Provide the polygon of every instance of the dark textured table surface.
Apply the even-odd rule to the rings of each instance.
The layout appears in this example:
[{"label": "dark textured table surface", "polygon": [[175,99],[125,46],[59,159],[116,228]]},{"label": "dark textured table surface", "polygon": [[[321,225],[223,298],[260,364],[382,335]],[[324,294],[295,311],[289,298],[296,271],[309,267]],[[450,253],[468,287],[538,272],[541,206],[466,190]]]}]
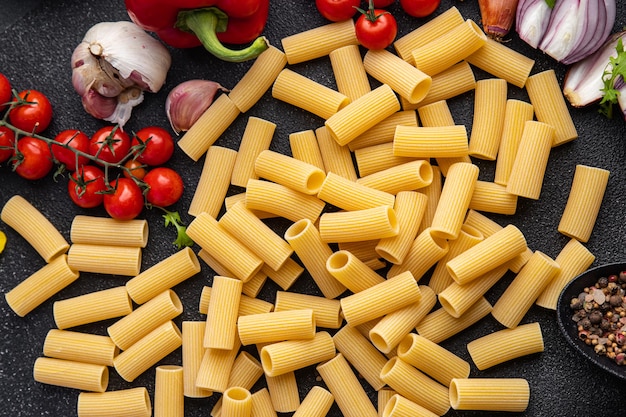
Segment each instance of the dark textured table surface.
[{"label": "dark textured table surface", "polygon": [[[0,71],[8,76],[16,89],[39,88],[51,98],[54,108],[54,120],[47,133],[52,135],[64,129],[76,128],[91,134],[106,123],[86,115],[71,84],[70,55],[89,27],[101,21],[129,20],[121,0],[24,2],[1,0],[0,5]],[[531,248],[555,258],[568,239],[556,231],[568,194],[575,165],[582,164],[608,169],[611,175],[597,224],[586,246],[597,256],[594,265],[624,260],[626,256],[624,214],[626,210],[626,126],[621,118],[606,120],[594,108],[570,109],[579,133],[579,139],[552,149],[540,200],[520,199],[515,216],[490,216],[502,225],[513,223],[523,231]],[[564,340],[558,329],[555,312],[533,306],[522,323],[539,322],[545,339],[545,351],[480,372],[472,365],[471,377],[526,377],[531,387],[530,404],[522,416],[626,416],[626,386],[623,381],[600,371],[577,355]],[[0,415],[8,417],[75,416],[78,391],[36,383],[32,377],[33,363],[41,355],[44,336],[54,325],[52,306],[54,301],[123,284],[126,278],[86,274],[22,319],[7,306],[4,296],[0,300]],[[251,63],[233,64],[220,62],[199,48],[191,50],[172,50],[173,63],[166,84],[158,94],[148,94],[127,125],[129,132],[151,124],[169,128],[164,111],[164,101],[169,90],[182,81],[197,78],[213,79],[230,89],[246,71]],[[65,178],[55,182],[50,176],[38,181],[25,181],[2,165],[0,169],[0,208],[12,195],[21,194],[46,215],[69,241],[69,226],[76,214],[105,215],[102,210],[85,211],[72,205],[66,195]],[[236,149],[248,116],[257,116],[278,123],[272,149],[288,153],[288,133],[322,126],[323,120],[270,98],[269,93],[245,115],[241,115],[216,144]],[[282,37],[325,23],[316,10],[313,1],[271,1],[270,16],[265,33],[271,43],[279,47]],[[4,223],[0,228],[8,237],[7,247],[0,257],[0,293],[4,294],[43,265],[43,261],[26,242]],[[173,230],[161,227],[160,213],[147,211],[141,216],[149,220],[150,238],[143,257],[142,270],[175,252]],[[201,288],[210,284],[214,273],[203,263],[201,272],[175,288],[186,309],[175,321],[204,319],[196,310]],[[186,211],[201,170],[203,159],[195,164],[178,149],[170,164],[184,175],[186,188],[183,198],[175,207],[189,221]],[[469,361],[466,345],[469,341],[502,328],[493,318],[487,317],[442,345]],[[553,67],[561,81],[567,69],[532,49],[512,34],[508,46],[536,59],[533,74]],[[325,58],[298,65],[293,69],[333,87],[329,61]],[[448,101],[456,122],[471,129],[473,96],[472,92]],[[132,383],[126,383],[112,370],[109,390],[145,386],[153,393],[155,372],[153,367]],[[465,17],[480,21],[476,1],[443,0],[437,13],[455,5]],[[186,401],[186,417],[206,416],[219,395],[205,399]],[[399,37],[426,21],[407,17],[397,4],[390,9],[400,22]],[[322,384],[312,366],[296,373],[303,396],[313,384]],[[319,293],[306,273],[295,284],[293,291]],[[513,277],[507,275],[486,295],[493,304]],[[475,160],[481,169],[480,179],[493,179],[494,163]],[[626,4],[618,0],[618,18],[614,30],[626,26]],[[272,302],[278,286],[268,281],[259,296]],[[450,411],[449,416],[493,416],[499,413]],[[110,321],[86,326],[82,330],[103,334]],[[527,99],[525,90],[510,86],[509,97]],[[178,350],[160,362],[179,364],[181,358]],[[340,416],[336,404],[328,415]],[[476,70],[476,78],[485,78],[489,75]],[[273,225],[282,232],[287,224]]]}]

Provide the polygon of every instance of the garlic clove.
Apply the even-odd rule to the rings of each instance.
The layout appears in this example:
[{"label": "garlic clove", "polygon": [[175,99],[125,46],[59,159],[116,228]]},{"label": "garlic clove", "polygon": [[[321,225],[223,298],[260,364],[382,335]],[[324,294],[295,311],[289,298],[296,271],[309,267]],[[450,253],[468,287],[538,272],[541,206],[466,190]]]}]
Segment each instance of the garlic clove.
[{"label": "garlic clove", "polygon": [[218,83],[213,81],[195,79],[182,82],[171,90],[166,99],[165,106],[165,111],[171,126],[175,133],[178,134],[182,131],[187,131],[209,107],[212,103],[218,91],[226,92],[230,91]]},{"label": "garlic clove", "polygon": [[[121,128],[131,116],[132,109],[144,100],[144,95],[142,90],[135,89],[135,91],[122,93],[122,96],[118,97],[115,109],[108,117],[102,118],[114,124],[118,124]],[[127,94],[129,97],[121,99],[121,97]]]}]

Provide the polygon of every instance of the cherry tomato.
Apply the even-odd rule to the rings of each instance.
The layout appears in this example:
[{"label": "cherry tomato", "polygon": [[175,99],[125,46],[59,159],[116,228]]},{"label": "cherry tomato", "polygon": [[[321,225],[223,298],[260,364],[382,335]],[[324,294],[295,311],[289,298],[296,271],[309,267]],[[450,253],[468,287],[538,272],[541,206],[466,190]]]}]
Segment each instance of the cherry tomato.
[{"label": "cherry tomato", "polygon": [[52,170],[53,164],[52,154],[47,143],[41,140],[31,137],[22,137],[18,140],[16,157],[12,161],[15,168],[15,172],[22,177],[29,180],[35,180],[43,178]]},{"label": "cherry tomato", "polygon": [[414,17],[426,17],[433,13],[438,7],[440,3],[440,0],[400,0],[401,6],[406,13]]},{"label": "cherry tomato", "polygon": [[124,167],[128,169],[123,171],[123,175],[127,178],[131,179],[133,177],[141,181],[145,176],[147,172],[143,164],[137,160],[132,159],[125,162]]},{"label": "cherry tomato", "polygon": [[144,198],[141,188],[131,179],[122,177],[111,182],[110,186],[115,190],[111,193],[104,194],[103,204],[106,211],[112,218],[120,220],[130,220],[135,218],[142,212],[144,205]]},{"label": "cherry tomato", "polygon": [[133,148],[133,152],[138,152],[137,160],[143,164],[150,166],[156,166],[161,165],[168,161],[173,154],[175,145],[174,140],[169,132],[161,127],[154,126],[150,126],[141,129],[136,133],[132,139],[131,145]]},{"label": "cherry tomato", "polygon": [[14,150],[15,136],[14,132],[5,126],[0,126],[0,163],[4,162],[10,159],[14,154]]},{"label": "cherry tomato", "polygon": [[368,49],[383,49],[389,46],[394,41],[397,34],[397,22],[393,15],[385,10],[381,9],[374,9],[370,3],[370,8],[358,18],[355,24],[356,37],[361,45]]},{"label": "cherry tomato", "polygon": [[322,16],[331,21],[336,22],[349,19],[353,17],[357,11],[356,7],[360,7],[360,0],[316,0],[316,7]]},{"label": "cherry tomato", "polygon": [[[79,130],[64,130],[55,136],[55,141],[85,153],[89,154],[90,144],[90,138],[84,133]],[[90,160],[85,156],[77,156],[77,154],[71,150],[58,145],[52,144],[52,152],[57,161],[65,166],[69,171],[75,171],[77,167],[77,160],[78,162],[78,166],[87,165]]]},{"label": "cherry tomato", "polygon": [[178,173],[171,168],[163,167],[159,167],[149,171],[145,176],[143,180],[149,187],[146,197],[148,202],[156,206],[163,207],[167,207],[172,205],[178,201],[182,195],[184,187],[182,179]]},{"label": "cherry tomato", "polygon": [[106,189],[105,179],[104,181],[105,174],[100,168],[94,165],[82,165],[80,169],[72,173],[68,185],[68,193],[72,201],[78,206],[84,208],[92,208],[100,206],[103,202],[104,194],[102,194]]},{"label": "cherry tomato", "polygon": [[10,102],[12,97],[12,93],[10,81],[8,79],[5,75],[0,73],[0,111],[4,110],[8,106],[5,104]]},{"label": "cherry tomato", "polygon": [[377,8],[384,8],[389,6],[395,3],[395,0],[373,0],[374,7]]},{"label": "cherry tomato", "polygon": [[[48,127],[52,119],[52,106],[48,98],[40,91],[34,89],[21,91],[18,95],[25,103],[15,106],[9,113],[9,121],[16,127],[30,133],[36,133],[41,132]],[[17,97],[12,100],[18,102]]]},{"label": "cherry tomato", "polygon": [[104,161],[111,163],[118,163],[128,154],[131,144],[130,136],[127,134],[117,126],[107,126],[100,129],[94,133],[90,140],[90,148],[89,153]]}]

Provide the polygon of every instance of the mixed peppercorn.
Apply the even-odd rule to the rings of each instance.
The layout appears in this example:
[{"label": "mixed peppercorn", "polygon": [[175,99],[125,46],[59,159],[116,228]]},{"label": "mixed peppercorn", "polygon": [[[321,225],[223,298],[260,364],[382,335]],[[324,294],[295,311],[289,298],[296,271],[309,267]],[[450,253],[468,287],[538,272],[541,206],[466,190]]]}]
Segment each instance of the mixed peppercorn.
[{"label": "mixed peppercorn", "polygon": [[594,286],[587,287],[576,297],[572,298],[570,306],[574,313],[572,318],[577,324],[579,338],[588,345],[593,347],[596,354],[607,357],[619,365],[626,365],[626,270],[617,274],[599,278]]}]

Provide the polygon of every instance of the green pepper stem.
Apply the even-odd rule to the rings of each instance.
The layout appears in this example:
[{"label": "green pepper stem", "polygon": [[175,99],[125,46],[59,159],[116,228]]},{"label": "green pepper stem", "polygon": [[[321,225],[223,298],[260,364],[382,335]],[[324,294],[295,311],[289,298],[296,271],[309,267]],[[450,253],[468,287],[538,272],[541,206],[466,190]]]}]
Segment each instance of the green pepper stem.
[{"label": "green pepper stem", "polygon": [[255,58],[261,53],[268,48],[267,40],[263,37],[258,37],[249,47],[239,50],[235,50],[225,47],[220,41],[217,36],[218,26],[220,23],[220,18],[214,9],[199,9],[191,11],[186,11],[183,16],[185,26],[196,35],[207,51],[208,51],[218,58],[230,62],[243,62]]}]

